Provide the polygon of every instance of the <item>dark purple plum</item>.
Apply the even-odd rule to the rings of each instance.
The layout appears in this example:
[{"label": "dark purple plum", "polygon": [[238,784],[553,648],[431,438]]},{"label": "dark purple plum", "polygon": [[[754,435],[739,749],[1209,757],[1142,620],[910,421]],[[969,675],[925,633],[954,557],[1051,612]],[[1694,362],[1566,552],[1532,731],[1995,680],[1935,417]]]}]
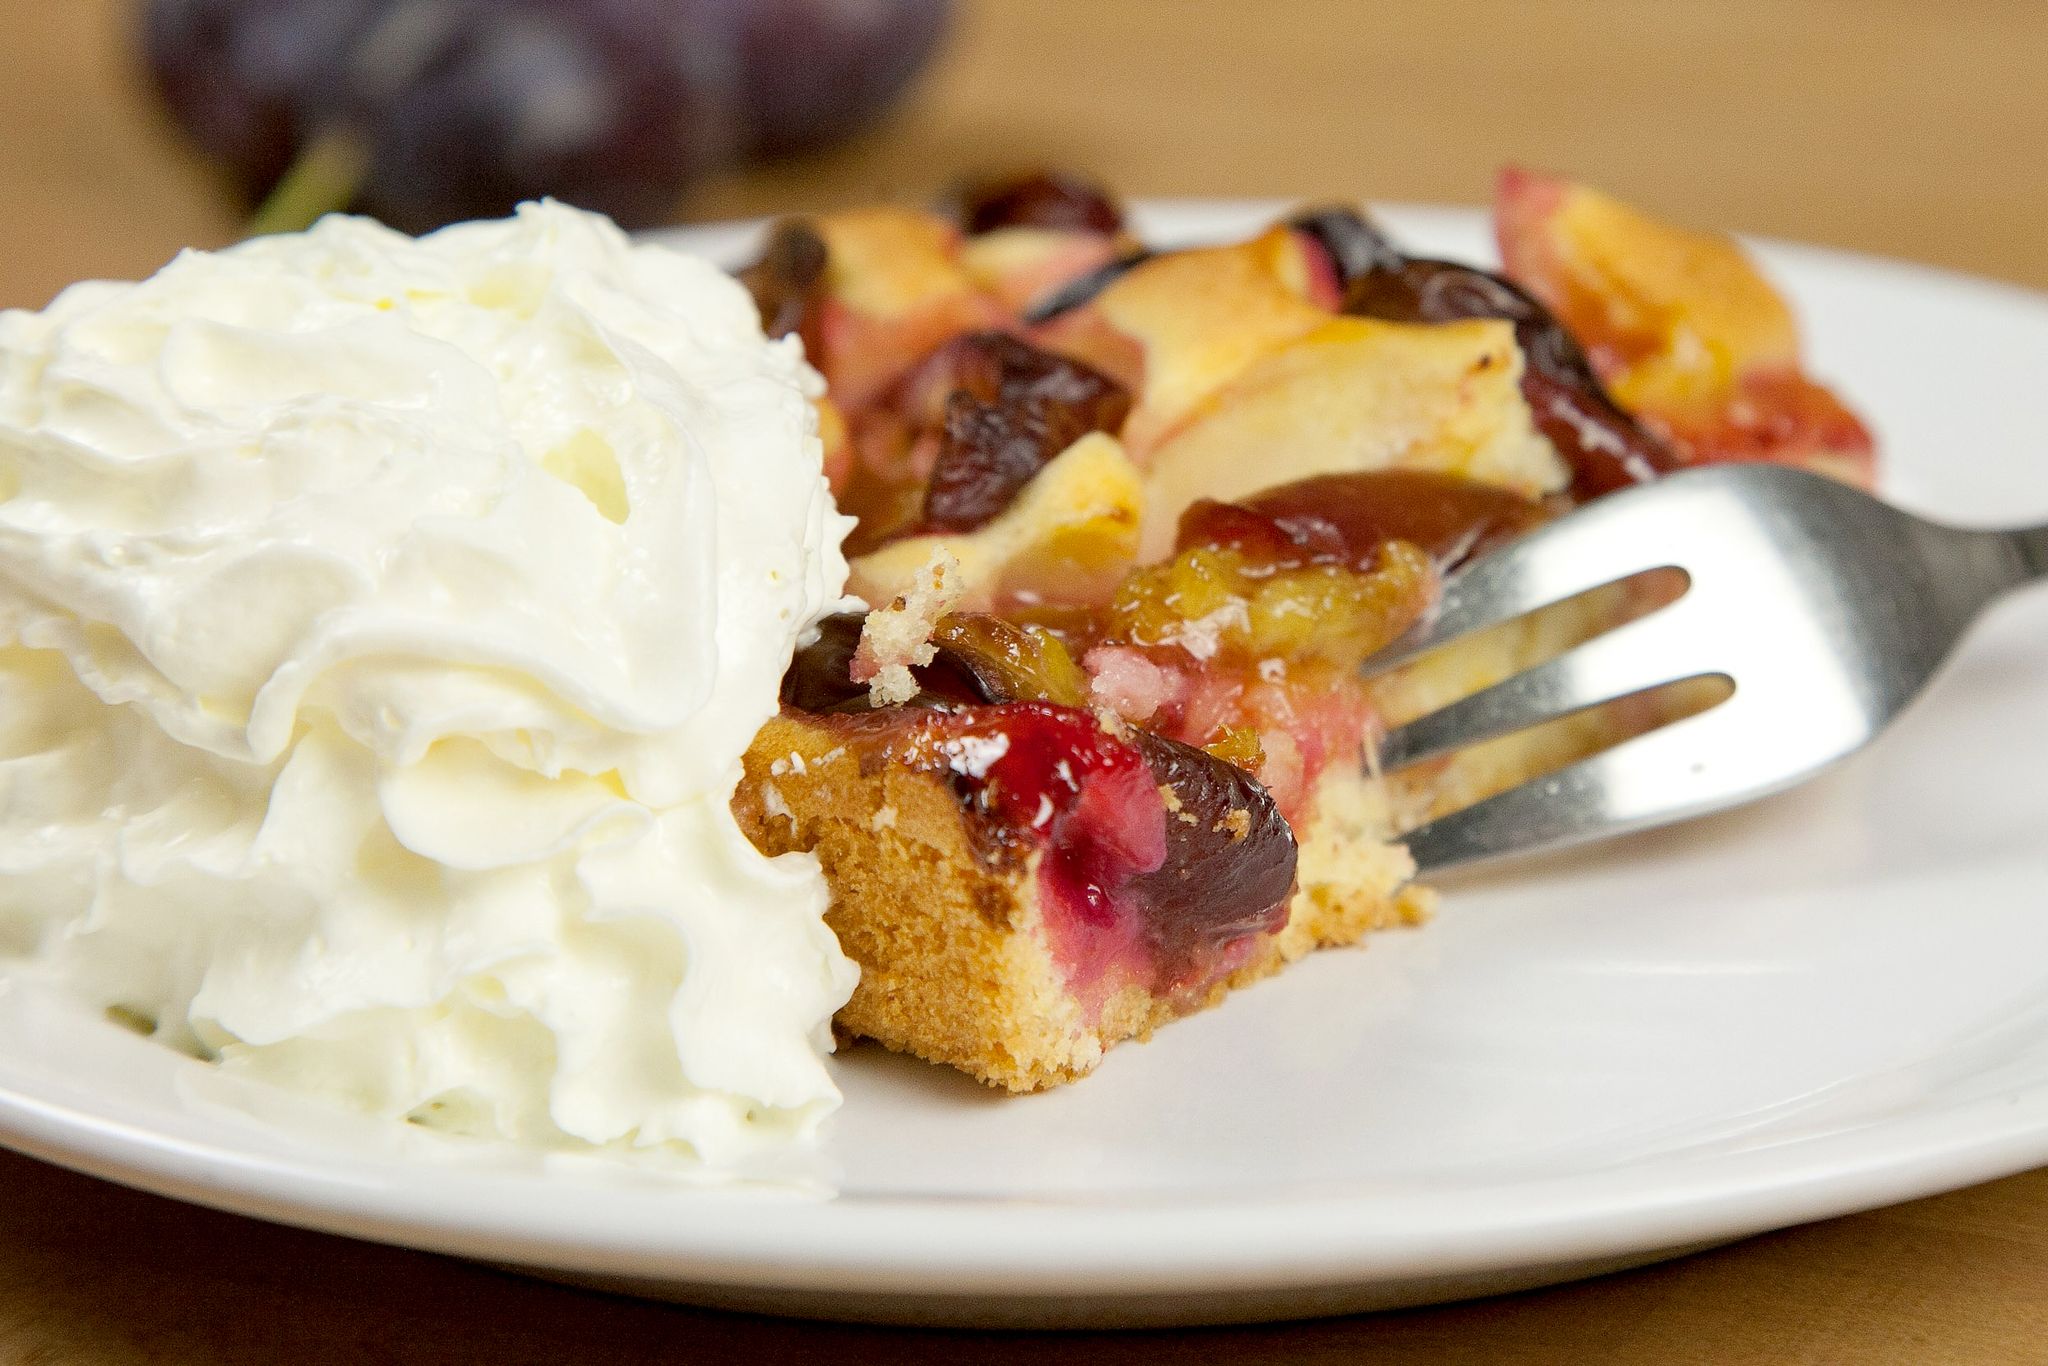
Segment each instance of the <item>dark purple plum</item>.
[{"label": "dark purple plum", "polygon": [[[960,736],[1003,740],[992,763],[950,770],[951,781],[987,843],[990,863],[1014,848],[1043,848],[1042,878],[1051,906],[1075,925],[1131,926],[1145,949],[1154,990],[1197,980],[1233,943],[1284,927],[1296,869],[1297,843],[1267,790],[1250,774],[1205,752],[1138,728],[1108,732],[1084,705],[1085,679],[1055,643],[993,617],[963,613],[944,618],[934,639],[938,656],[917,672],[921,690],[911,706],[871,709],[867,691],[849,678],[863,617],[851,614],[826,619],[817,640],[797,652],[783,685],[783,703],[819,715],[834,714],[866,771],[891,759],[945,768]],[[1161,822],[1159,807],[1170,792],[1169,815]]]},{"label": "dark purple plum", "polygon": [[171,111],[254,202],[273,190],[295,161],[320,139],[345,138],[355,146],[359,177],[323,207],[354,207],[414,233],[466,218],[503,215],[522,200],[548,195],[610,214],[631,227],[666,219],[692,179],[735,155],[745,141],[736,40],[722,0],[152,0],[145,17],[145,53]]},{"label": "dark purple plum", "polygon": [[1065,283],[1035,303],[1025,312],[1024,321],[1033,324],[1043,323],[1088,303],[1123,275],[1154,257],[1155,253],[1146,249],[1135,249]]},{"label": "dark purple plum", "polygon": [[1276,932],[1286,925],[1298,854],[1294,834],[1264,787],[1248,773],[1208,753],[1148,731],[1132,729],[1130,738],[1145,758],[1155,782],[1175,795],[1175,815],[1166,822],[1167,854],[1161,866],[1132,880],[1127,898],[1142,910],[1146,937],[1159,961],[1177,976],[1204,954],[1249,935]]},{"label": "dark purple plum", "polygon": [[1320,475],[1265,490],[1232,503],[1200,498],[1181,515],[1175,549],[1227,545],[1275,571],[1313,564],[1338,564],[1361,572],[1375,567],[1386,544],[1398,540],[1420,547],[1445,571],[1522,535],[1547,520],[1545,505],[1504,488],[1436,471],[1409,469],[1385,469]]},{"label": "dark purple plum", "polygon": [[948,0],[151,0],[145,15],[145,53],[170,110],[254,203],[270,193],[310,148],[344,142],[352,178],[328,189],[318,208],[354,207],[413,233],[462,219],[502,215],[522,200],[551,195],[638,227],[666,220],[693,179],[744,154],[786,152],[828,142],[871,122],[930,55],[944,25]]},{"label": "dark purple plum", "polygon": [[1318,243],[1328,255],[1341,282],[1349,282],[1377,270],[1397,270],[1407,259],[1379,229],[1355,210],[1341,206],[1307,209],[1290,220],[1290,225]]},{"label": "dark purple plum", "polygon": [[828,247],[816,229],[801,219],[783,219],[771,228],[759,259],[738,272],[739,279],[753,297],[766,335],[777,338],[794,334],[804,338],[806,353],[814,358],[823,353],[818,335],[828,257]]},{"label": "dark purple plum", "polygon": [[1040,170],[971,184],[962,191],[955,211],[963,229],[971,235],[1012,227],[1094,232],[1105,235],[1117,233],[1124,225],[1123,212],[1112,195],[1102,186],[1073,174]]},{"label": "dark purple plum", "polygon": [[745,137],[736,106],[736,67],[713,5],[697,0],[395,0],[355,53],[349,81],[352,107],[371,153],[360,205],[396,227],[416,233],[458,219],[501,215],[523,200],[550,195],[637,227],[669,219],[689,182],[735,155]]},{"label": "dark purple plum", "polygon": [[927,525],[935,530],[972,531],[1000,514],[1045,464],[1089,431],[1117,431],[1131,407],[1131,394],[1119,382],[1080,362],[1039,349],[1000,332],[980,332],[957,338],[934,361],[951,363],[949,395],[945,402],[940,447],[926,490],[924,512]]},{"label": "dark purple plum", "polygon": [[1537,426],[1574,469],[1573,495],[1586,499],[1655,478],[1678,467],[1680,461],[1669,445],[1639,423],[1607,394],[1578,341],[1538,300],[1502,276],[1455,262],[1408,257],[1362,215],[1345,208],[1326,208],[1299,215],[1290,225],[1324,250],[1344,290],[1343,308],[1346,313],[1401,322],[1438,322],[1482,318],[1510,321],[1525,359],[1522,389]]},{"label": "dark purple plum", "polygon": [[348,53],[390,0],[152,0],[144,14],[143,53],[159,92],[172,115],[207,155],[218,162],[252,204],[281,178],[315,127],[342,108]]},{"label": "dark purple plum", "polygon": [[864,709],[868,695],[867,686],[852,682],[852,667],[866,615],[856,612],[830,615],[819,622],[817,637],[796,649],[780,685],[780,699],[785,705],[813,713],[824,713],[846,708]]},{"label": "dark purple plum", "polygon": [[928,61],[944,36],[952,7],[949,0],[723,0],[738,34],[743,104],[751,126],[749,150],[762,155],[783,155],[827,146],[871,126]]}]

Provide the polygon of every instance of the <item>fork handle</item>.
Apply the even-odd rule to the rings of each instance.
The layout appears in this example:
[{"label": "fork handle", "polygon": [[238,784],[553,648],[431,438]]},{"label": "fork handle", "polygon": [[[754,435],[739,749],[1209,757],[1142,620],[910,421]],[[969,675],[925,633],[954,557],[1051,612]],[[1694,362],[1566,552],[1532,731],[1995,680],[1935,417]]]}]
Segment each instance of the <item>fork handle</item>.
[{"label": "fork handle", "polygon": [[2037,579],[2048,578],[2048,525],[2029,529],[2016,530],[2008,533],[2018,556],[2024,574],[2027,579]]}]

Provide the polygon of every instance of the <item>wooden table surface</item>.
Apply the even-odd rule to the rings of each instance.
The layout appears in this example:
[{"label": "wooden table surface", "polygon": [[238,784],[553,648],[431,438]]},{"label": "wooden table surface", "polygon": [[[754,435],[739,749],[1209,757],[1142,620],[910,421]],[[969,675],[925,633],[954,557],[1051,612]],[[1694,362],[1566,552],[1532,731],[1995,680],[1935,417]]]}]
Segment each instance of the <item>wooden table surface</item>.
[{"label": "wooden table surface", "polygon": [[[965,170],[1038,160],[1095,170],[1132,193],[1348,196],[1476,202],[1503,159],[1569,170],[1679,219],[1891,253],[2048,287],[2048,93],[2048,7],[2037,0],[1467,0],[1433,5],[1341,0],[984,0],[969,4],[940,69],[899,117],[851,149],[708,186],[684,210],[704,217],[922,192]],[[1658,1268],[1479,1304],[1271,1328],[1059,1338],[919,1333],[773,1322],[600,1298],[417,1254],[284,1229],[182,1206],[0,1154],[0,1363],[357,1363],[800,1359],[829,1353],[841,1361],[1105,1361],[1651,1362],[2048,1361],[2048,1170],[1918,1203],[1776,1234]],[[0,23],[0,305],[38,305],[68,279],[146,273],[181,245],[230,241],[237,221],[204,171],[155,120],[128,64],[128,6],[111,0],[6,0]]]}]

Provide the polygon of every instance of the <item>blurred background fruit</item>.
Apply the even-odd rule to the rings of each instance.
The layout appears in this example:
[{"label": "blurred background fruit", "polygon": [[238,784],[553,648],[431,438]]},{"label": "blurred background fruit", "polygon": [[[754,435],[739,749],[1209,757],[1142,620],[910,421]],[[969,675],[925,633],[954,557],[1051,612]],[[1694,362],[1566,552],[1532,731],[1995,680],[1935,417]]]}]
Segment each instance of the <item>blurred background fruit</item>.
[{"label": "blurred background fruit", "polygon": [[706,174],[743,158],[775,156],[827,146],[873,124],[931,57],[946,27],[950,0],[149,0],[144,13],[144,53],[171,114],[252,206],[270,200],[259,228],[295,227],[328,208],[353,207],[413,233],[461,219],[503,214],[521,200],[549,194],[640,227],[669,219],[689,187]]},{"label": "blurred background fruit", "polygon": [[254,201],[284,174],[306,132],[304,110],[334,104],[341,55],[382,0],[335,0],[312,6],[300,0],[169,0],[148,5],[144,20],[144,43],[149,67],[169,108],[201,148],[221,164],[238,188]]},{"label": "blurred background fruit", "polygon": [[[1426,0],[1407,6],[1340,0],[1154,0],[955,0],[939,50],[878,126],[830,150],[724,165],[691,187],[663,216],[703,219],[810,211],[883,201],[921,202],[974,175],[1033,165],[1071,166],[1127,196],[1212,195],[1479,204],[1502,162],[1566,171],[1622,192],[1666,217],[1910,257],[2048,287],[2039,223],[2048,217],[2048,179],[2021,173],[2048,138],[2048,101],[2033,97],[2048,36],[2048,5],[2022,0],[1930,7],[1916,0],[1862,0],[1846,24],[1843,0],[1717,0],[1713,6],[1622,0]],[[0,49],[12,60],[0,90],[0,304],[39,306],[71,279],[147,275],[183,246],[221,246],[245,232],[249,191],[225,194],[218,160],[177,129],[140,67],[145,0],[0,0]],[[326,0],[319,9],[349,11],[353,0]]]},{"label": "blurred background fruit", "polygon": [[873,124],[934,53],[944,32],[950,8],[949,0],[725,0],[739,31],[743,102],[750,124],[750,151],[770,157],[826,146]]}]

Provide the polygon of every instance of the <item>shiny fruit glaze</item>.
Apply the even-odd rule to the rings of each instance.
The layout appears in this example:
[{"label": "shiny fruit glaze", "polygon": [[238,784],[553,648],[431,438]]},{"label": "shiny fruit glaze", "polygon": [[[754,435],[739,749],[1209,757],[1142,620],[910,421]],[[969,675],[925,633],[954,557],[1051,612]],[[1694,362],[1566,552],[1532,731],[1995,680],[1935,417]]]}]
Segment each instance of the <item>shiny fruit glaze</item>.
[{"label": "shiny fruit glaze", "polygon": [[761,317],[764,332],[773,339],[796,334],[804,339],[807,354],[816,354],[828,253],[826,245],[815,229],[798,218],[778,221],[769,232],[760,259],[738,272],[738,278],[751,294]]},{"label": "shiny fruit glaze", "polygon": [[928,715],[899,753],[910,763],[939,761],[992,845],[1041,850],[1037,881],[1049,948],[1075,994],[1095,1004],[1126,985],[1160,996],[1181,992],[1237,964],[1239,944],[1283,927],[1296,858],[1292,835],[1264,792],[1247,775],[1198,751],[1140,731],[1108,732],[1089,711],[1042,702],[1012,702]]},{"label": "shiny fruit glaze", "polygon": [[1525,365],[1521,388],[1537,426],[1574,469],[1573,493],[1586,498],[1648,480],[1678,467],[1678,455],[1617,405],[1602,386],[1582,348],[1542,303],[1503,277],[1458,263],[1407,257],[1361,216],[1346,210],[1323,210],[1294,220],[1297,231],[1327,257],[1344,284],[1344,312],[1396,322],[1443,322],[1480,318],[1512,322]]},{"label": "shiny fruit glaze", "polygon": [[1727,403],[1702,413],[1649,415],[1644,420],[1696,463],[1773,461],[1799,463],[1832,460],[1843,475],[1866,487],[1874,482],[1875,441],[1867,427],[1832,391],[1808,378],[1795,367],[1751,369],[1736,381]]},{"label": "shiny fruit glaze", "polygon": [[1418,619],[1436,595],[1437,577],[1426,553],[1408,542],[1396,541],[1380,546],[1373,567],[1361,571],[1337,562],[1281,567],[1257,554],[1229,546],[1197,545],[1160,564],[1136,569],[1118,589],[1104,617],[1102,642],[1177,647],[1194,659],[1250,669],[1267,660],[1287,665],[1318,663],[1349,670],[1399,636]]},{"label": "shiny fruit glaze", "polygon": [[1081,436],[1117,428],[1131,407],[1128,388],[1081,362],[1042,349],[1001,331],[975,330],[954,337],[918,363],[874,402],[852,415],[856,468],[840,493],[839,505],[861,521],[846,547],[850,555],[865,554],[895,539],[924,533],[973,531],[1002,513],[1037,472]]},{"label": "shiny fruit glaze", "polygon": [[[1011,685],[1032,686],[1044,664],[1029,657],[1042,649],[1065,659],[1057,644],[992,619],[952,618],[952,641],[918,676],[925,689],[914,706],[873,710],[845,678],[859,618],[829,620],[817,641],[800,651],[784,684],[784,699],[830,724],[866,768],[892,763],[942,775],[958,797],[987,864],[1015,868],[1035,852],[1040,908],[1049,948],[1071,990],[1092,1008],[1126,986],[1163,996],[1195,991],[1241,964],[1256,938],[1284,927],[1296,863],[1293,836],[1271,799],[1250,776],[1220,760],[1155,734],[1103,722],[1081,706],[1006,696]],[[1080,672],[1067,660],[1064,687],[1078,686]]]},{"label": "shiny fruit glaze", "polygon": [[1120,383],[1079,362],[1047,352],[999,332],[979,332],[950,342],[938,358],[948,375],[939,446],[924,494],[924,523],[927,530],[971,531],[998,516],[1042,467],[1081,437],[1095,431],[1117,431],[1131,407],[1131,395]]},{"label": "shiny fruit glaze", "polygon": [[1568,326],[1607,389],[1687,464],[1759,460],[1803,466],[1870,487],[1875,479],[1875,442],[1869,430],[1836,395],[1804,374],[1793,311],[1740,245],[1723,234],[1696,232],[1657,220],[1585,186],[1511,167],[1500,174],[1494,218],[1498,243],[1508,274]]},{"label": "shiny fruit glaze", "polygon": [[1310,477],[1230,503],[1199,499],[1180,518],[1176,548],[1227,547],[1244,552],[1275,571],[1314,564],[1335,564],[1362,571],[1375,566],[1385,545],[1398,541],[1418,546],[1445,570],[1526,532],[1547,519],[1544,505],[1507,489],[1433,471],[1390,469]]},{"label": "shiny fruit glaze", "polygon": [[1313,477],[1233,503],[1198,501],[1183,517],[1173,558],[1132,570],[1104,608],[1020,609],[1020,615],[1055,632],[1089,672],[1092,698],[1132,722],[1234,762],[1257,776],[1290,821],[1303,818],[1321,775],[1332,765],[1358,765],[1377,722],[1357,667],[1409,629],[1436,599],[1441,574],[1468,557],[1541,523],[1549,509],[1508,491],[1437,473],[1385,470]]},{"label": "shiny fruit glaze", "polygon": [[969,186],[961,197],[958,212],[964,232],[980,234],[1011,227],[1087,232],[1111,236],[1124,228],[1123,212],[1105,188],[1071,174],[1041,170]]},{"label": "shiny fruit glaze", "polygon": [[[1318,476],[1225,503],[1200,499],[1182,514],[1172,556],[1131,568],[1113,590],[1060,596],[1051,582],[1005,584],[1006,616],[957,613],[939,621],[911,706],[876,712],[847,676],[860,619],[832,623],[791,667],[784,702],[858,731],[896,757],[945,771],[993,858],[1034,853],[1053,952],[1091,1002],[1127,983],[1176,992],[1226,975],[1260,936],[1283,926],[1294,864],[1293,832],[1321,820],[1321,776],[1361,765],[1379,722],[1358,668],[1430,609],[1446,572],[1540,525],[1572,504],[1702,459],[1869,456],[1868,438],[1849,412],[1794,367],[1750,366],[1737,400],[1696,411],[1646,402],[1558,320],[1572,311],[1491,271],[1408,256],[1353,209],[1307,211],[1262,240],[1286,245],[1288,306],[1415,324],[1493,318],[1511,323],[1524,362],[1519,389],[1536,426],[1575,471],[1570,491],[1542,501],[1438,472],[1394,469]],[[1139,263],[1177,255],[1132,249],[1109,196],[1060,176],[1036,175],[968,191],[950,219],[929,219],[923,248],[853,251],[851,270],[919,260],[930,278],[955,280],[915,311],[835,333],[836,296],[823,301],[824,367],[847,411],[857,465],[840,503],[862,520],[847,549],[857,555],[914,532],[971,533],[999,515],[1058,452],[1087,431],[1122,432],[1132,406],[1175,377],[1144,332],[1097,298]],[[770,325],[803,330],[818,313],[813,251],[790,236],[750,279]],[[1190,337],[1232,341],[1243,317],[1191,309]],[[1177,295],[1200,301],[1215,279],[1194,272]],[[1138,440],[1125,447],[1142,469],[1148,452]]]}]

